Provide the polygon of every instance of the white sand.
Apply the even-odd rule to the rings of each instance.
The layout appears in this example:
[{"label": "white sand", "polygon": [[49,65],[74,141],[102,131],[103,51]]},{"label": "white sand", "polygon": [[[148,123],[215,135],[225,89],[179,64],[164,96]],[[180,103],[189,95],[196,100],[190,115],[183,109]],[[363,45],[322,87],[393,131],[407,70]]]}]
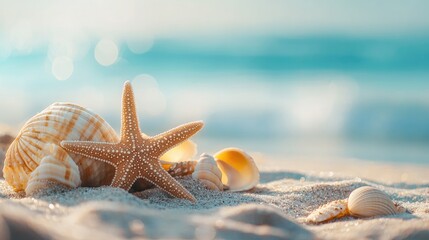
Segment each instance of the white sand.
[{"label": "white sand", "polygon": [[[178,180],[198,198],[197,204],[192,204],[187,201],[173,198],[156,188],[133,194],[128,193],[122,190],[108,187],[92,188],[82,188],[67,190],[59,188],[45,192],[33,197],[24,197],[14,192],[4,180],[0,180],[0,239],[6,239],[10,234],[15,239],[23,238],[40,239],[118,239],[126,238],[213,239],[381,239],[429,239],[429,183],[413,184],[404,183],[390,184],[365,180],[352,175],[339,177],[332,173],[312,171],[304,172],[290,171],[284,166],[279,170],[272,171],[265,167],[261,173],[261,182],[253,191],[242,193],[208,191],[197,182],[188,177]],[[412,213],[366,219],[344,218],[330,223],[318,225],[305,225],[303,218],[321,205],[333,200],[346,198],[352,190],[365,185],[376,186],[388,193],[392,199],[408,209]]]}]

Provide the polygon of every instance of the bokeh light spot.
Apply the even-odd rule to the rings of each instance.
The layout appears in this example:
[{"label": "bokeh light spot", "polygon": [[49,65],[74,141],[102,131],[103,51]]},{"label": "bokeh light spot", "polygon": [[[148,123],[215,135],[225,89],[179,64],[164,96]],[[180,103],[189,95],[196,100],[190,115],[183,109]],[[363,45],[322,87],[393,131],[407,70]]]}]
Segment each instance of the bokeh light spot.
[{"label": "bokeh light spot", "polygon": [[66,57],[62,56],[64,57],[59,57],[55,58],[52,64],[52,73],[56,79],[61,80],[65,80],[69,78],[72,74],[74,69],[73,61],[68,57]]},{"label": "bokeh light spot", "polygon": [[95,58],[100,65],[107,66],[114,64],[117,60],[119,54],[119,50],[117,45],[116,44],[116,43],[111,40],[105,39],[101,39],[97,44],[95,48],[94,54]]}]

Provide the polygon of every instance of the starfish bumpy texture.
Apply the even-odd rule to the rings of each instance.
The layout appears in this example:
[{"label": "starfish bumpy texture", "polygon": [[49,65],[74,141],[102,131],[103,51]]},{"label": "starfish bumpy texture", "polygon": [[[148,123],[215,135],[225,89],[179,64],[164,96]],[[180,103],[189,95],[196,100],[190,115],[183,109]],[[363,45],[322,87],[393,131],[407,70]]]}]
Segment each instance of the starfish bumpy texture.
[{"label": "starfish bumpy texture", "polygon": [[148,136],[141,132],[137,115],[132,86],[128,80],[124,85],[122,100],[121,139],[118,143],[79,141],[64,141],[60,144],[68,151],[110,164],[115,167],[115,174],[110,186],[122,188],[129,191],[133,184],[139,179],[145,179],[175,197],[187,199],[194,202],[196,200],[193,195],[189,192],[179,183],[163,169],[159,157],[167,151],[178,144],[186,140],[196,133],[203,127],[203,123],[199,121],[185,124],[153,137]]}]

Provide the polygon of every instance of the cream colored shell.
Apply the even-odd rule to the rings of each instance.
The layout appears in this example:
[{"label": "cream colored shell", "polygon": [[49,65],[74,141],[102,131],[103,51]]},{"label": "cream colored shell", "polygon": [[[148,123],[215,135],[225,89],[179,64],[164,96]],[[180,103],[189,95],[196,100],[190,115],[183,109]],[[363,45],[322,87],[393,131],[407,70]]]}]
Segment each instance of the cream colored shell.
[{"label": "cream colored shell", "polygon": [[211,156],[207,154],[202,154],[196,165],[195,170],[192,174],[193,179],[198,180],[205,185],[208,189],[212,190],[223,191],[223,185],[221,181],[222,175],[222,174],[217,165],[215,159]]},{"label": "cream colored shell", "polygon": [[360,217],[369,217],[385,215],[389,215],[398,213],[398,209],[387,194],[380,190],[376,188],[367,186],[356,189],[350,195],[348,199],[348,209],[351,216]]}]

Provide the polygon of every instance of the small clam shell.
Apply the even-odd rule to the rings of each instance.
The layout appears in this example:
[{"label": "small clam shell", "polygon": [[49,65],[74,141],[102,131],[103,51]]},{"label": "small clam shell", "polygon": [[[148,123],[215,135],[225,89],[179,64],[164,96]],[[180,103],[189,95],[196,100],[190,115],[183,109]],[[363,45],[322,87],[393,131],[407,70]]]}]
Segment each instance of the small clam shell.
[{"label": "small clam shell", "polygon": [[395,214],[400,212],[387,194],[380,190],[376,188],[368,186],[364,186],[357,189],[353,191],[350,195],[348,199],[348,208],[351,215],[357,217],[369,217],[385,215]]},{"label": "small clam shell", "polygon": [[344,200],[337,200],[326,204],[320,207],[309,215],[306,219],[306,222],[311,223],[320,223],[325,222],[348,215],[347,199],[342,199]]},{"label": "small clam shell", "polygon": [[251,157],[246,153],[242,150],[237,148],[227,148],[220,151],[214,155],[218,166],[222,173],[222,183],[231,191],[245,191],[251,189],[259,183],[260,176],[259,171],[252,157]]},{"label": "small clam shell", "polygon": [[211,156],[207,154],[202,154],[199,160],[196,164],[194,172],[192,174],[193,179],[198,180],[204,184],[208,189],[214,190],[223,191],[223,185],[221,181],[222,175],[222,174],[216,163],[215,159]]}]

